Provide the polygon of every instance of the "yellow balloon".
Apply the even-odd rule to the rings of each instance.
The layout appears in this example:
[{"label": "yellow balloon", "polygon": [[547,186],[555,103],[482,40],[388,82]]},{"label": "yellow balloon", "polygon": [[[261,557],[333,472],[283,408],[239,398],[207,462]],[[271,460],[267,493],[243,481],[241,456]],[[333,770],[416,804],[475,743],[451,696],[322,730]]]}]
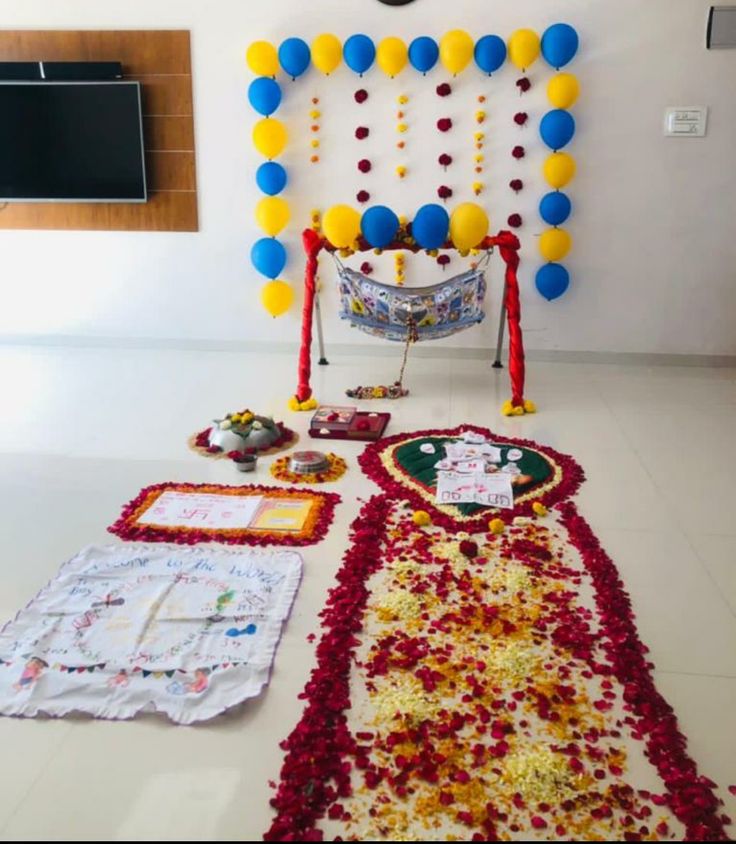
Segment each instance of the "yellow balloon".
[{"label": "yellow balloon", "polygon": [[565,229],[559,228],[551,228],[543,232],[539,240],[539,250],[542,257],[549,262],[556,262],[562,260],[568,253],[572,246],[572,239],[569,233]]},{"label": "yellow balloon", "polygon": [[509,40],[508,49],[508,55],[512,62],[521,70],[525,70],[531,66],[536,60],[540,54],[541,44],[539,36],[535,31],[528,29],[519,29],[513,33]]},{"label": "yellow balloon", "polygon": [[474,52],[474,43],[472,38],[467,32],[460,30],[454,30],[445,34],[440,41],[440,59],[444,67],[450,72],[456,75],[464,70],[473,58]]},{"label": "yellow balloon", "polygon": [[275,76],[279,70],[278,54],[275,46],[269,42],[265,41],[257,41],[250,44],[246,53],[246,62],[253,73],[260,76]]},{"label": "yellow balloon", "polygon": [[573,74],[567,73],[558,73],[550,79],[547,89],[548,98],[550,102],[555,108],[562,109],[568,109],[572,107],[577,100],[579,95],[579,84],[577,79]]},{"label": "yellow balloon", "polygon": [[322,229],[329,242],[337,248],[348,248],[352,246],[360,234],[361,215],[354,209],[346,205],[337,205],[330,208],[324,215],[322,221]]},{"label": "yellow balloon", "polygon": [[343,53],[341,40],[332,34],[323,34],[316,37],[312,43],[311,54],[313,63],[317,69],[327,75],[335,71],[341,62]]},{"label": "yellow balloon", "polygon": [[488,233],[490,224],[488,216],[481,206],[474,203],[463,203],[455,208],[450,219],[450,237],[456,249],[461,251],[472,249],[478,246]]},{"label": "yellow balloon", "polygon": [[253,131],[253,143],[257,150],[268,159],[272,159],[278,157],[285,148],[288,138],[287,132],[283,123],[277,119],[269,117],[259,120],[255,125]]},{"label": "yellow balloon", "polygon": [[404,41],[397,37],[387,37],[380,42],[377,48],[376,59],[379,66],[388,76],[392,78],[399,74],[404,68],[408,61],[408,49]]},{"label": "yellow balloon", "polygon": [[257,223],[267,235],[274,237],[280,233],[289,223],[291,214],[289,205],[283,198],[276,196],[265,196],[257,203],[255,214]]},{"label": "yellow balloon", "polygon": [[576,168],[575,160],[569,154],[562,152],[554,152],[548,156],[544,163],[543,170],[544,176],[548,184],[552,187],[558,189],[563,187],[569,183],[575,176]]},{"label": "yellow balloon", "polygon": [[281,280],[272,280],[265,284],[261,292],[261,300],[264,307],[273,317],[277,317],[288,311],[292,304],[294,299],[294,295],[292,287],[286,282]]}]

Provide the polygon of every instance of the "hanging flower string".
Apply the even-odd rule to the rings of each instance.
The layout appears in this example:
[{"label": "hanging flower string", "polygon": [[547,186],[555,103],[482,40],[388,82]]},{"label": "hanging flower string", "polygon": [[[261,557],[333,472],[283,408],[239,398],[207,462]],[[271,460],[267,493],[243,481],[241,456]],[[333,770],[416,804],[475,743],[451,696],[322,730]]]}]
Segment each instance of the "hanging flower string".
[{"label": "hanging flower string", "polygon": [[395,275],[395,281],[398,286],[403,286],[405,283],[405,261],[406,263],[405,254],[401,251],[397,251],[394,253]]},{"label": "hanging flower string", "polygon": [[[370,130],[367,126],[359,125],[355,130],[355,139],[360,142],[365,141],[370,135]],[[357,192],[356,197],[357,202],[361,204],[365,204],[370,201],[371,195],[367,190],[362,189]],[[364,89],[360,89],[355,92],[354,97],[356,103],[360,105],[366,102],[368,98],[368,92]],[[366,174],[371,170],[371,162],[366,159],[361,159],[358,163],[358,168],[361,173]]]},{"label": "hanging flower string", "polygon": [[312,152],[310,159],[311,164],[315,164],[320,161],[320,157],[318,151],[321,145],[321,141],[318,135],[321,127],[318,121],[322,118],[322,112],[317,108],[320,102],[319,97],[312,97],[312,109],[309,114],[311,122],[310,131],[313,136],[310,145]]},{"label": "hanging flower string", "polygon": [[[397,97],[397,103],[399,107],[396,115],[397,121],[396,130],[399,135],[399,139],[396,145],[399,150],[403,151],[406,147],[406,135],[409,130],[409,126],[406,120],[406,107],[409,102],[409,98],[407,94],[402,94]],[[397,168],[397,175],[402,181],[406,176],[407,172],[407,168],[405,164],[400,164]]]},{"label": "hanging flower string", "polygon": [[[485,132],[479,131],[474,134],[475,147],[474,164],[475,179],[472,184],[472,189],[475,196],[479,196],[483,192],[485,185],[479,178],[484,171],[485,157],[483,151],[485,136]],[[475,119],[476,123],[480,125],[484,123],[486,118],[486,111],[481,109],[476,112]],[[486,101],[486,97],[482,94],[477,97],[479,105],[483,106]]]}]

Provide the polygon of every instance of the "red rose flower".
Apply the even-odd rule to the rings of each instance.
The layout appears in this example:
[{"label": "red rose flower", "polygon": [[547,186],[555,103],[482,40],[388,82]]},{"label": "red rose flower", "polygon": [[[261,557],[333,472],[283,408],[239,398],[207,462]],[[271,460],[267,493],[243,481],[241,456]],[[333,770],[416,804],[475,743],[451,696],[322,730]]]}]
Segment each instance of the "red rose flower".
[{"label": "red rose flower", "polygon": [[362,263],[360,268],[361,272],[365,275],[370,275],[373,271],[373,266],[367,261]]},{"label": "red rose flower", "polygon": [[519,112],[514,115],[514,121],[517,125],[522,126],[527,122],[528,118],[528,114],[525,112]]},{"label": "red rose flower", "polygon": [[524,93],[528,91],[532,86],[531,81],[526,77],[521,77],[515,82],[516,86],[520,89],[520,93]]},{"label": "red rose flower", "polygon": [[444,153],[439,156],[438,163],[446,169],[453,162],[453,158],[448,154]]},{"label": "red rose flower", "polygon": [[442,118],[437,121],[437,126],[438,130],[442,132],[446,132],[451,129],[453,124],[451,118]]},{"label": "red rose flower", "polygon": [[453,193],[452,189],[447,186],[443,185],[437,189],[438,196],[442,199],[446,200],[451,197]]},{"label": "red rose flower", "polygon": [[516,159],[522,159],[525,155],[525,150],[523,146],[517,144],[512,150],[512,156]]},{"label": "red rose flower", "polygon": [[366,159],[363,159],[358,162],[358,169],[363,173],[368,173],[372,169],[372,165],[370,161]]},{"label": "red rose flower", "polygon": [[355,92],[354,98],[357,103],[360,104],[364,103],[368,98],[368,92],[364,89],[360,89]]},{"label": "red rose flower", "polygon": [[360,126],[355,130],[355,136],[358,140],[362,140],[368,137],[371,131],[366,127]]},{"label": "red rose flower", "polygon": [[462,540],[459,545],[459,549],[461,553],[465,556],[469,558],[474,558],[478,553],[478,544],[471,540]]},{"label": "red rose flower", "polygon": [[370,199],[370,193],[364,190],[360,190],[356,196],[358,203],[367,203]]},{"label": "red rose flower", "polygon": [[508,218],[507,222],[509,226],[513,228],[517,228],[521,227],[523,221],[521,215],[517,213],[512,213]]},{"label": "red rose flower", "polygon": [[438,264],[444,268],[450,263],[450,255],[443,254],[438,256],[436,260]]},{"label": "red rose flower", "polygon": [[509,186],[513,191],[517,193],[523,189],[523,181],[520,179],[514,179],[509,182]]},{"label": "red rose flower", "polygon": [[452,89],[449,83],[443,83],[436,87],[436,92],[438,96],[443,97],[449,96],[452,92]]}]

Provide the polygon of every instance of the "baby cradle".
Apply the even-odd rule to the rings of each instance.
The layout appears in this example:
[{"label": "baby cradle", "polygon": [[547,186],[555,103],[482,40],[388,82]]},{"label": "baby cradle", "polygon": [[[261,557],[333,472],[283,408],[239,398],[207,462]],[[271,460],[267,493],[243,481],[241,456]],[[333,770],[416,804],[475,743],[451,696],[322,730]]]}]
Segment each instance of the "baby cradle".
[{"label": "baby cradle", "polygon": [[[485,275],[482,260],[477,268],[438,284],[423,288],[403,288],[382,284],[343,266],[338,260],[341,302],[341,316],[363,330],[386,339],[407,341],[412,333],[411,340],[445,338],[484,319],[482,304],[486,289]],[[509,407],[524,412],[524,354],[520,320],[520,307],[517,275],[519,242],[513,233],[502,231],[498,235],[486,238],[478,247],[488,253],[497,246],[506,265],[504,305],[509,326],[509,369],[512,391]],[[311,385],[311,351],[313,315],[316,307],[320,334],[319,303],[316,297],[316,277],[319,254],[323,249],[334,254],[335,248],[312,229],[303,232],[303,243],[307,258],[297,389],[291,406],[295,409],[313,404]],[[418,252],[423,250],[415,244],[398,242],[386,248]]]},{"label": "baby cradle", "polygon": [[483,303],[486,290],[485,273],[480,267],[431,286],[408,288],[380,283],[363,274],[346,267],[338,261],[339,286],[341,301],[340,317],[365,332],[383,339],[406,342],[408,333],[412,333],[415,342],[446,337],[484,320]]}]

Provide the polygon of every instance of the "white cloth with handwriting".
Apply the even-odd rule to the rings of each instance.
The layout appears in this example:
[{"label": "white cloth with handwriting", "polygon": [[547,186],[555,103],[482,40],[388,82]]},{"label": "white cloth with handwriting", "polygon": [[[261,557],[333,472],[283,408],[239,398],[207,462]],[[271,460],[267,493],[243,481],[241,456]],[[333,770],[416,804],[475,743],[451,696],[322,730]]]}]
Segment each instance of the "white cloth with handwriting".
[{"label": "white cloth with handwriting", "polygon": [[0,632],[0,715],[59,716],[81,711],[102,718],[129,718],[143,710],[163,712],[174,722],[186,724],[208,719],[260,693],[268,681],[283,625],[289,614],[301,580],[302,558],[297,552],[284,550],[215,550],[157,544],[131,544],[86,548],[64,565],[54,580]]}]

